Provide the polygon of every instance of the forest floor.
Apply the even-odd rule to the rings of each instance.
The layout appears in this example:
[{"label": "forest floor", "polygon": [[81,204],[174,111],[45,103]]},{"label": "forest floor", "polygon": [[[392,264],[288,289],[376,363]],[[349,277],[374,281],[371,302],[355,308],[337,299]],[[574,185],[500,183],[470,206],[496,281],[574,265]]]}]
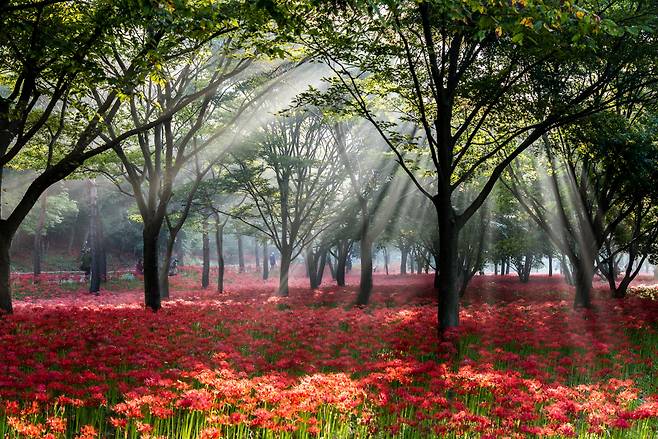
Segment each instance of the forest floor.
[{"label": "forest floor", "polygon": [[[512,276],[476,276],[463,299],[460,328],[439,340],[436,335],[436,308],[431,275],[376,275],[371,304],[364,308],[354,308],[358,276],[348,276],[348,287],[338,288],[327,278],[323,287],[312,292],[300,274],[292,277],[290,298],[272,297],[278,280],[261,281],[256,273],[227,273],[226,293],[199,288],[198,268],[187,268],[172,279],[172,296],[156,314],[142,309],[141,281],[127,274],[109,281],[99,297],[87,294],[78,279],[42,278],[38,285],[27,277],[14,278],[15,314],[0,318],[0,437],[113,438],[325,437],[330,438],[375,437],[611,437],[658,438],[658,304],[655,285],[641,288],[624,300],[611,299],[601,283],[595,292],[593,310],[572,310],[573,290],[558,277],[537,276],[525,285]],[[635,284],[656,284],[652,278],[640,278]]]}]

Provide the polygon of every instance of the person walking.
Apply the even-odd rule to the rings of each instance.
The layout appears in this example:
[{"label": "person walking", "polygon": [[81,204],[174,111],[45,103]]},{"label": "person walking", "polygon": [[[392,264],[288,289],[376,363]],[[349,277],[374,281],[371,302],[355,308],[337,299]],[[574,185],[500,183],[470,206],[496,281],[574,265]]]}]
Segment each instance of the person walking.
[{"label": "person walking", "polygon": [[139,257],[135,266],[135,275],[143,275],[144,272],[143,261],[141,257],[140,258]]},{"label": "person walking", "polygon": [[91,252],[88,246],[86,244],[81,251],[80,261],[80,270],[84,272],[85,280],[89,277],[91,269]]}]

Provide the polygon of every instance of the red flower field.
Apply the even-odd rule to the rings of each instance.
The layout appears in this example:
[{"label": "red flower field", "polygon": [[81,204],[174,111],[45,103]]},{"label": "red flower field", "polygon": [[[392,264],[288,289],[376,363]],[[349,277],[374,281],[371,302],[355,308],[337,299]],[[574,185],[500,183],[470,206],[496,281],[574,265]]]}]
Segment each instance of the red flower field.
[{"label": "red flower field", "polygon": [[83,285],[44,278],[37,286],[28,279],[13,279],[17,300],[15,314],[0,318],[0,437],[84,438],[355,437],[658,437],[658,301],[634,296],[621,300],[609,299],[605,290],[597,291],[594,310],[573,311],[571,289],[557,278],[537,277],[523,285],[511,277],[476,276],[465,297],[460,329],[438,342],[435,328],[436,308],[429,275],[376,276],[372,305],[364,309],[354,307],[356,277],[346,289],[329,286],[311,292],[301,276],[292,280],[290,298],[271,298],[276,281],[261,282],[254,274],[228,274],[226,294],[199,289],[193,268],[174,278],[171,298],[157,314],[143,309],[139,281],[114,279],[99,297],[85,295]]}]

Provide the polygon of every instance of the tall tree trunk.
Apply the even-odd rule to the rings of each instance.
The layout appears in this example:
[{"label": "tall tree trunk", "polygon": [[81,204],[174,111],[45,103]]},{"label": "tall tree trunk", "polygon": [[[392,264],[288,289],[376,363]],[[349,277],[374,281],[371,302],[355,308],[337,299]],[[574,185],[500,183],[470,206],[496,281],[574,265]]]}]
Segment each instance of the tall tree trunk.
[{"label": "tall tree trunk", "polygon": [[7,235],[4,231],[0,231],[0,311],[11,313],[13,312],[11,296],[10,273],[10,251],[12,235]]},{"label": "tall tree trunk", "polygon": [[306,257],[310,284],[311,289],[317,289],[321,285],[327,261],[327,250],[321,247],[316,252],[309,250]]},{"label": "tall tree trunk", "polygon": [[[225,266],[223,254],[223,229],[224,225],[217,218],[216,223],[215,238],[218,263],[218,269],[217,290],[220,294],[224,292],[224,278]],[[258,253],[255,258],[258,260]]]},{"label": "tall tree trunk", "polygon": [[400,274],[407,274],[407,262],[408,250],[406,246],[402,246],[401,248],[400,246],[401,257],[400,270]]},{"label": "tall tree trunk", "polygon": [[494,275],[498,275],[498,265],[497,261],[494,261]]},{"label": "tall tree trunk", "polygon": [[168,236],[164,254],[163,261],[161,266],[162,268],[159,273],[160,279],[160,297],[163,299],[167,299],[170,297],[169,284],[169,271],[172,263],[174,246],[175,246],[176,237],[175,233],[172,237],[171,232]]},{"label": "tall tree trunk", "polygon": [[310,288],[313,290],[317,288],[319,284],[317,281],[317,276],[318,255],[314,253],[312,249],[308,249],[306,252],[305,259],[306,272],[309,279]]},{"label": "tall tree trunk", "polygon": [[266,238],[263,242],[263,248],[262,252],[263,258],[262,264],[263,262],[263,271],[262,276],[263,280],[267,280],[269,277],[269,270],[268,249],[268,243]]},{"label": "tall tree trunk", "polygon": [[386,247],[384,245],[383,249],[384,257],[384,261],[385,271],[386,275],[389,275],[389,255]]},{"label": "tall tree trunk", "polygon": [[551,277],[553,276],[553,258],[552,254],[549,254],[548,257],[548,276]]},{"label": "tall tree trunk", "polygon": [[526,254],[524,258],[524,262],[522,268],[520,279],[522,283],[526,283],[529,282],[531,269],[532,267],[533,256],[529,254]]},{"label": "tall tree trunk", "polygon": [[373,285],[373,277],[372,273],[373,269],[372,250],[372,240],[367,231],[362,236],[360,245],[361,261],[360,282],[359,293],[357,297],[357,305],[368,305],[369,300]]},{"label": "tall tree trunk", "polygon": [[95,180],[89,180],[90,206],[90,246],[91,254],[90,281],[89,292],[95,294],[99,293],[102,276],[102,264],[100,250],[100,234],[98,228],[99,222],[98,199],[98,188]]},{"label": "tall tree trunk", "polygon": [[574,278],[569,267],[567,260],[564,255],[562,255],[561,260],[561,270],[564,276],[565,282],[570,285],[574,285]]},{"label": "tall tree trunk", "polygon": [[337,286],[344,287],[346,283],[345,281],[346,269],[346,264],[348,255],[347,252],[341,251],[340,246],[342,244],[339,244],[339,250],[337,259],[336,264],[336,280]]},{"label": "tall tree trunk", "polygon": [[327,255],[328,251],[325,249],[321,249],[321,251],[318,265],[316,275],[316,279],[318,287],[322,284],[325,269],[327,261],[328,256]]},{"label": "tall tree trunk", "polygon": [[208,288],[209,284],[210,270],[210,252],[208,223],[208,219],[204,218],[202,226],[202,249],[203,255],[202,276],[201,281],[203,289]]},{"label": "tall tree trunk", "polygon": [[438,291],[438,325],[439,335],[445,330],[459,325],[459,298],[457,261],[458,239],[459,232],[449,199],[447,197],[448,204],[437,204],[436,209],[437,209],[439,229],[439,245],[438,264],[439,268]]},{"label": "tall tree trunk", "polygon": [[47,204],[47,193],[44,193],[41,198],[40,203],[39,216],[37,225],[35,231],[33,245],[33,270],[34,282],[37,282],[42,270],[41,266],[43,251],[43,243],[42,238],[44,230],[45,224]]},{"label": "tall tree trunk", "polygon": [[327,256],[327,263],[329,267],[330,274],[332,278],[332,280],[336,281],[336,271],[335,266],[332,260],[331,256]]},{"label": "tall tree trunk", "polygon": [[260,271],[260,255],[258,242],[257,238],[254,238],[254,253],[256,268],[256,272]]},{"label": "tall tree trunk", "polygon": [[308,255],[310,254],[312,254],[307,251],[305,259],[304,267],[305,269],[305,276],[310,279],[311,278],[310,271],[310,265],[308,265],[312,262],[308,260]]},{"label": "tall tree trunk", "polygon": [[590,267],[594,264],[589,264],[585,261],[572,259],[571,262],[573,270],[573,275],[575,286],[574,308],[582,307],[587,308],[591,307],[591,298],[590,298],[592,286],[593,274],[593,269]]},{"label": "tall tree trunk", "polygon": [[161,305],[158,271],[158,250],[159,228],[152,225],[145,225],[143,231],[143,254],[145,305],[154,311],[160,310]]},{"label": "tall tree trunk", "polygon": [[289,293],[289,272],[291,263],[292,249],[288,247],[282,247],[281,252],[280,269],[278,295],[282,297],[288,297]]},{"label": "tall tree trunk", "polygon": [[613,293],[613,297],[615,296],[617,287],[616,282],[615,265],[613,261],[613,257],[611,256],[604,261],[604,266],[600,267],[603,274],[607,280],[611,291]]},{"label": "tall tree trunk", "polygon": [[239,273],[244,273],[245,271],[244,251],[243,246],[243,239],[242,235],[238,235],[237,238],[238,251]]}]

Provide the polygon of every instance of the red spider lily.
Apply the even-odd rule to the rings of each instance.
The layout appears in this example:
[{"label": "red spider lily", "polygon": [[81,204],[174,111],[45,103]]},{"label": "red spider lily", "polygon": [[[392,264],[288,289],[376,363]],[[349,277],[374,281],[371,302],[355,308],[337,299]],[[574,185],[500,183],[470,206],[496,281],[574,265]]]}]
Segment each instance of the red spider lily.
[{"label": "red spider lily", "polygon": [[[647,298],[629,297],[622,302],[609,300],[602,289],[595,291],[594,311],[573,311],[570,305],[571,288],[558,279],[539,277],[524,285],[510,277],[479,276],[467,292],[461,316],[462,326],[438,341],[435,336],[436,307],[430,276],[376,276],[372,305],[365,310],[353,308],[357,278],[348,276],[348,288],[328,286],[309,293],[304,277],[292,277],[290,297],[270,300],[276,281],[264,281],[248,274],[228,273],[226,294],[198,288],[195,270],[186,269],[172,281],[172,297],[157,314],[143,310],[139,290],[108,291],[97,297],[59,287],[57,283],[42,284],[26,297],[17,301],[15,314],[0,319],[0,418],[16,433],[31,437],[62,434],[66,419],[78,409],[111,408],[110,426],[119,432],[136,431],[144,437],[163,436],[157,429],[158,421],[192,415],[206,419],[198,436],[212,438],[237,425],[281,431],[304,430],[318,436],[327,425],[350,425],[365,432],[417,430],[421,436],[446,433],[492,437],[525,437],[529,435],[574,435],[583,428],[593,433],[615,430],[629,431],[643,421],[655,426],[658,419],[658,396],[641,388],[642,375],[655,369],[656,345],[641,345],[636,333],[655,338],[658,319],[658,303]],[[100,423],[69,434],[82,438],[103,436]]]}]

